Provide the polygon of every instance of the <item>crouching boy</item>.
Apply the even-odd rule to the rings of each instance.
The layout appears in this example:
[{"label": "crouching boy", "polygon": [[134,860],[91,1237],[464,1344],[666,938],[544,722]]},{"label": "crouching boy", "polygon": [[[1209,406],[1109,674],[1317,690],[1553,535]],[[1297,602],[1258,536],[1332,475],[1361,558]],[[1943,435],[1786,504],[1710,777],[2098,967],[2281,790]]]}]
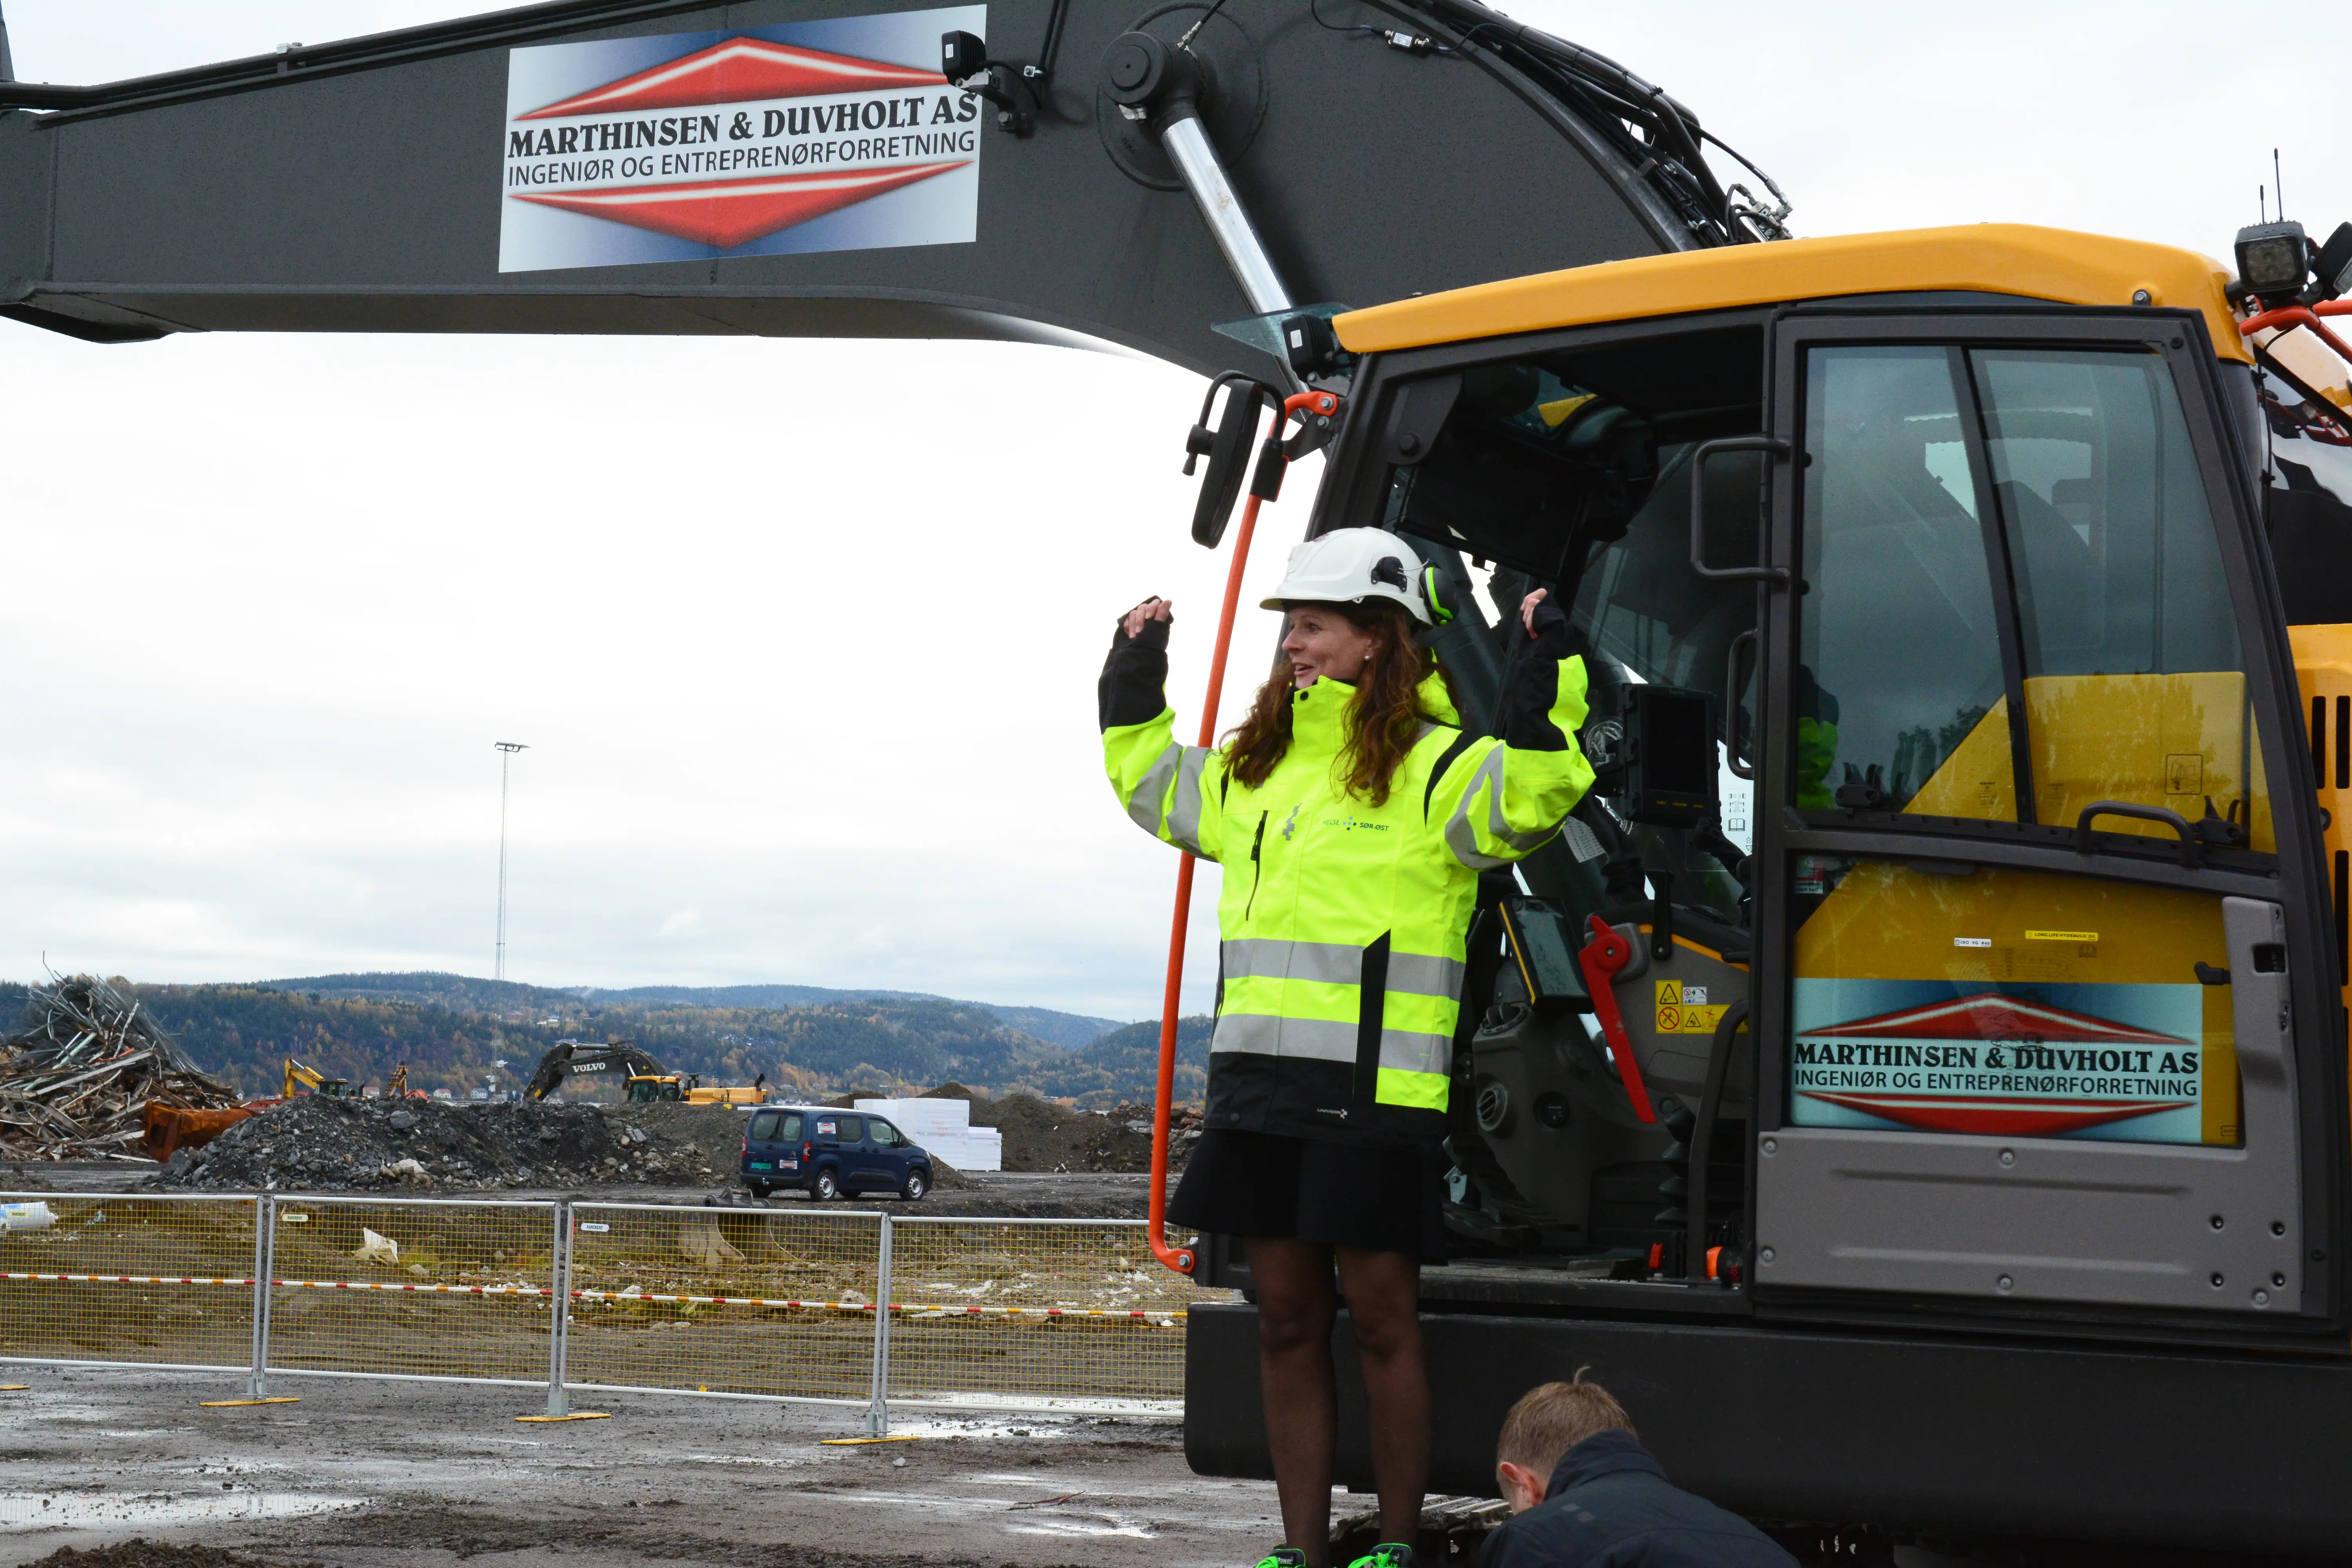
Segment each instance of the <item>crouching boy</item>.
[{"label": "crouching boy", "polygon": [[1497,1481],[1515,1517],[1487,1539],[1481,1560],[1484,1568],[1790,1568],[1796,1561],[1747,1521],[1669,1483],[1657,1461],[1642,1447],[1622,1405],[1580,1371],[1574,1382],[1544,1384],[1523,1396],[1507,1414],[1497,1444]]}]

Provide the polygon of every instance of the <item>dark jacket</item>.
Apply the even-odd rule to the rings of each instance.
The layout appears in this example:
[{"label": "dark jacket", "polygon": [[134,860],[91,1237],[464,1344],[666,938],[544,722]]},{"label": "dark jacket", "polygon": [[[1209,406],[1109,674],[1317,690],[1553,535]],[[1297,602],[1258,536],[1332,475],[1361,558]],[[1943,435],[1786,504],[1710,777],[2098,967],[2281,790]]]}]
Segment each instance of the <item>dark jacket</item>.
[{"label": "dark jacket", "polygon": [[1630,1432],[1612,1429],[1588,1437],[1564,1455],[1551,1475],[1544,1502],[1512,1520],[1487,1538],[1481,1568],[1794,1568],[1796,1560],[1741,1518],[1671,1485],[1658,1463]]}]

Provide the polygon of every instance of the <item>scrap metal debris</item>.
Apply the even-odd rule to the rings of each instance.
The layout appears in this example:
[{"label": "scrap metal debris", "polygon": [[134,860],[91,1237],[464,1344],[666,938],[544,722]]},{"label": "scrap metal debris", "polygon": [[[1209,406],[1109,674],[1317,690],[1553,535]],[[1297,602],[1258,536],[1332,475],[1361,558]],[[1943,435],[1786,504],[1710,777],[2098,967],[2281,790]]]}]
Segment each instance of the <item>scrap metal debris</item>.
[{"label": "scrap metal debris", "polygon": [[218,1110],[239,1104],[235,1089],[205,1073],[182,1051],[142,1005],[100,979],[78,974],[33,990],[19,1028],[0,1040],[0,1158],[58,1160],[136,1157],[150,1104],[175,1110]]}]

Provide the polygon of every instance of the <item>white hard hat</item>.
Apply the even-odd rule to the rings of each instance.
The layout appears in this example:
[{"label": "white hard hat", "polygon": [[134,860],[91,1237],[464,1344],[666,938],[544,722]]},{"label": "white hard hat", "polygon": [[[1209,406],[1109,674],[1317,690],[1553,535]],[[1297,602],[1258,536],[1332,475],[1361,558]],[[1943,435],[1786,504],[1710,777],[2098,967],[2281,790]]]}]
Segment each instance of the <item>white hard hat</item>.
[{"label": "white hard hat", "polygon": [[1437,625],[1427,601],[1423,563],[1418,553],[1399,536],[1379,528],[1359,527],[1335,530],[1294,547],[1289,555],[1285,574],[1274,596],[1262,601],[1263,608],[1280,609],[1294,602],[1360,603],[1371,598],[1384,598],[1401,605],[1422,625]]}]

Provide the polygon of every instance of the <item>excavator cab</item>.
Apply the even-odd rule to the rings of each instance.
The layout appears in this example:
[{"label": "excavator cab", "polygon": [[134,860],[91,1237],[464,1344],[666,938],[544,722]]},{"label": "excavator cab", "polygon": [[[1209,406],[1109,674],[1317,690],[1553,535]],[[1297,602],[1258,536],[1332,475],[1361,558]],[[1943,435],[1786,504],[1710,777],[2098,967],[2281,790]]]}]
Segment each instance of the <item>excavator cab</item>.
[{"label": "excavator cab", "polygon": [[635,1075],[626,1079],[625,1092],[626,1102],[642,1103],[681,1100],[685,1098],[679,1075]]},{"label": "excavator cab", "polygon": [[[2339,838],[2305,766],[2327,762],[2284,629],[2258,474],[2285,384],[2242,344],[2218,272],[2159,247],[1990,226],[1711,251],[1582,268],[1339,316],[1351,395],[1312,528],[1375,521],[1407,536],[1462,591],[1483,571],[1487,606],[1436,634],[1477,726],[1489,724],[1521,596],[1542,586],[1568,606],[1592,699],[1582,738],[1598,779],[1560,837],[1486,887],[1472,933],[1450,1112],[1452,1268],[1431,1271],[1434,1297],[1633,1306],[1670,1289],[1685,1309],[1741,1316],[1803,1306],[1858,1314],[2079,1312],[2225,1337],[2341,1321],[2337,1267],[2312,1227],[2330,1223],[2329,1152],[2344,1146],[2341,889],[2323,870]],[[2315,448],[2341,426],[2334,404],[2299,415]]]}]

